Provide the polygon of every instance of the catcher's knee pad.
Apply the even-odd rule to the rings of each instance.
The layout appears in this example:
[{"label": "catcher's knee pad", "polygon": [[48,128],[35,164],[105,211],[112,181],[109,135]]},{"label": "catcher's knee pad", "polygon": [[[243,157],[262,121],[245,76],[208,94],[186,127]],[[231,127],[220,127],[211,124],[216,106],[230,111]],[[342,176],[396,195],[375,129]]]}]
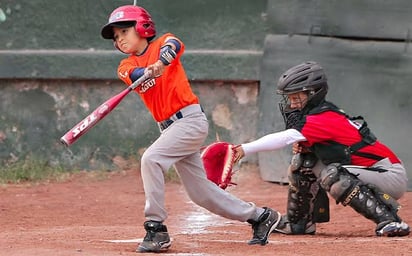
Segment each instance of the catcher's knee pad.
[{"label": "catcher's knee pad", "polygon": [[348,172],[342,165],[337,163],[333,163],[325,167],[320,173],[320,184],[322,188],[329,192],[331,196],[335,199],[337,203],[341,203],[346,206],[359,192],[359,186],[361,183],[359,179],[354,175]]}]

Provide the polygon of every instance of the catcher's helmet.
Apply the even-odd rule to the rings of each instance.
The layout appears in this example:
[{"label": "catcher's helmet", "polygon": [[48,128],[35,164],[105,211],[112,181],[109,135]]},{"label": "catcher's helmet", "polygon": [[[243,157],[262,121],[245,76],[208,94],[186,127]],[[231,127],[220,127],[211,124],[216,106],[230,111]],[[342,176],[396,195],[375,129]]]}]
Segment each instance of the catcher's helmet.
[{"label": "catcher's helmet", "polygon": [[289,69],[281,75],[277,85],[277,93],[281,95],[287,96],[289,94],[300,92],[308,92],[308,98],[307,105],[312,107],[316,106],[324,100],[328,91],[327,77],[322,67],[317,63],[312,61],[308,61],[293,67]]},{"label": "catcher's helmet", "polygon": [[[293,67],[289,69],[281,75],[277,85],[277,93],[283,96],[283,100],[279,103],[279,107],[284,119],[287,128],[291,128],[299,121],[302,115],[306,113],[324,101],[328,90],[327,78],[323,69],[318,63],[312,61],[308,61]],[[298,92],[308,92],[308,99],[303,109],[291,109],[289,100],[287,96]]]},{"label": "catcher's helmet", "polygon": [[134,26],[137,32],[141,37],[146,38],[150,41],[155,37],[156,33],[155,25],[152,19],[150,14],[143,8],[138,6],[132,5],[127,5],[116,8],[110,15],[109,20],[107,24],[102,27],[101,33],[102,37],[106,39],[114,39],[112,27],[114,26],[123,27],[127,27]]}]

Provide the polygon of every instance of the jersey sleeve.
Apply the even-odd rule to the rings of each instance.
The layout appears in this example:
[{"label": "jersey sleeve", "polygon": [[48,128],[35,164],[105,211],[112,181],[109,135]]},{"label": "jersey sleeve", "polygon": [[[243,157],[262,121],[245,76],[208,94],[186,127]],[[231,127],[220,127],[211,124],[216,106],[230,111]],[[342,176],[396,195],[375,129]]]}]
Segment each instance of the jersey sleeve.
[{"label": "jersey sleeve", "polygon": [[118,67],[117,74],[119,78],[120,79],[127,85],[131,85],[132,83],[132,79],[131,81],[130,75],[136,67],[136,66],[132,61],[128,59],[125,59],[121,61]]},{"label": "jersey sleeve", "polygon": [[242,147],[246,155],[259,152],[266,151],[276,150],[292,144],[295,142],[305,141],[306,139],[300,132],[295,129],[287,129],[287,130],[270,134],[264,136],[259,139],[249,143],[242,144]]}]

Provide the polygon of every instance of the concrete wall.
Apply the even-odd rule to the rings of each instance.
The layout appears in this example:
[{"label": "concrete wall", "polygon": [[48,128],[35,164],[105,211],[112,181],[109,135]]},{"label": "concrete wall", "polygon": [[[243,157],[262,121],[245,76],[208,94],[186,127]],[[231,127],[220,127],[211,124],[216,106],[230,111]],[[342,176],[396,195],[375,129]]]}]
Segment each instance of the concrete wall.
[{"label": "concrete wall", "polygon": [[[0,129],[0,162],[5,164],[31,157],[46,159],[51,163],[74,168],[97,169],[111,169],[116,167],[113,159],[133,157],[138,158],[140,154],[159,134],[156,125],[136,95],[130,95],[103,121],[67,150],[57,142],[62,135],[104,101],[124,88],[116,76],[117,63],[125,56],[113,48],[112,42],[101,38],[100,29],[107,21],[112,10],[121,5],[132,4],[134,1],[116,1],[110,0],[88,1],[73,0],[68,2],[44,0],[29,1],[5,0],[0,2],[0,104],[1,108]],[[137,2],[149,11],[155,20],[158,34],[169,32],[176,34],[186,44],[186,52],[182,58],[189,78],[210,120],[210,134],[205,144],[215,141],[217,132],[221,139],[237,143],[254,139],[256,134],[259,61],[262,53],[265,30],[264,13],[267,1],[223,1],[213,0],[175,1],[159,0],[155,1],[141,0]]]},{"label": "concrete wall", "polygon": [[[59,138],[105,100],[125,88],[121,82],[109,80],[3,80],[1,85],[0,106],[2,110],[0,126],[0,160],[5,164],[33,157],[37,159],[47,160],[50,164],[61,165],[69,168],[109,170],[118,168],[115,160],[121,158],[139,158],[145,147],[155,140],[159,134],[157,126],[142,103],[138,95],[133,93],[127,96],[114,111],[96,126],[76,142],[68,149],[59,142]],[[216,133],[223,140],[231,141],[236,143],[251,140],[256,132],[257,118],[257,105],[258,87],[255,82],[211,82],[193,82],[194,90],[200,98],[205,111],[210,121],[210,133],[206,143],[210,143],[216,140]]]},{"label": "concrete wall", "polygon": [[[50,78],[54,79],[69,78],[100,79],[117,79],[115,71],[118,63],[124,55],[115,50],[111,41],[102,39],[100,35],[100,29],[108,20],[109,14],[120,5],[133,4],[133,1],[106,0],[92,1],[72,0],[74,1],[28,0],[1,0],[0,8],[0,78],[22,78],[39,79]],[[191,79],[222,80],[257,80],[258,64],[263,46],[264,36],[266,32],[265,19],[266,0],[250,1],[220,0],[177,0],[172,3],[167,0],[139,0],[138,3],[150,12],[155,22],[158,35],[171,31],[186,44],[187,53],[184,57],[188,74]]]},{"label": "concrete wall", "polygon": [[[237,143],[249,141],[268,133],[283,129],[274,88],[279,75],[289,67],[307,59],[317,60],[326,68],[331,85],[330,98],[351,113],[364,115],[374,132],[398,153],[408,168],[412,165],[409,152],[411,144],[407,132],[411,126],[410,112],[411,108],[409,84],[412,66],[410,51],[412,17],[410,13],[412,6],[409,0],[386,1],[382,0],[349,1],[327,0],[302,1],[298,0],[224,0],[175,0],[139,0],[138,3],[150,11],[156,23],[158,33],[173,32],[185,42],[187,51],[182,59],[194,88],[200,98],[210,120],[211,131],[207,142],[214,140],[216,131],[225,140]],[[114,157],[136,157],[158,134],[155,124],[135,94],[130,96],[105,120],[67,151],[58,142],[59,137],[102,102],[125,87],[117,80],[115,72],[118,63],[124,55],[114,50],[110,41],[100,39],[100,27],[106,23],[109,13],[118,6],[134,2],[106,0],[93,1],[1,0],[0,5],[0,160],[4,163],[21,160],[33,154],[46,159],[52,163],[88,169],[109,169],[114,167]],[[286,183],[286,167],[290,158],[290,149],[250,156],[249,161],[258,161],[263,180]]]},{"label": "concrete wall", "polygon": [[343,1],[337,0],[313,0],[309,1],[293,0],[273,0],[268,2],[268,9],[267,7],[269,32],[272,34],[285,34],[316,35],[332,37],[346,37],[362,39],[368,38],[386,40],[411,41],[412,29],[411,19],[412,5],[409,0],[396,0],[392,1],[380,0],[347,0]]}]

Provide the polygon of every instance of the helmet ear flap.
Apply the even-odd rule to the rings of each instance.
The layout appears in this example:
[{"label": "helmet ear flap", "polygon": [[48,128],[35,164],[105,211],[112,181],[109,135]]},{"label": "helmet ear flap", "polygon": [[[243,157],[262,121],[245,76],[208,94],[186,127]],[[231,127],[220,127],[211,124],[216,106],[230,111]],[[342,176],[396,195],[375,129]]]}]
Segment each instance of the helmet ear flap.
[{"label": "helmet ear flap", "polygon": [[136,33],[140,36],[144,38],[147,38],[149,42],[150,41],[155,37],[156,33],[154,22],[150,20],[144,21],[144,20],[142,21],[136,21],[135,27]]}]

